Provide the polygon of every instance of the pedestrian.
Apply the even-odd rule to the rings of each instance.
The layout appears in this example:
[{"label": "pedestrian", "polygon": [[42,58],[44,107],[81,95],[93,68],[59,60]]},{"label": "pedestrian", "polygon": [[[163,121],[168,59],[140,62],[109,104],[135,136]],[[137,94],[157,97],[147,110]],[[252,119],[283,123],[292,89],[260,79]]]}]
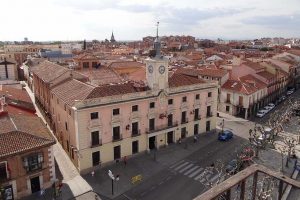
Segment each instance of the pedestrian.
[{"label": "pedestrian", "polygon": [[178,143],[179,144],[181,144],[182,140],[181,142],[181,138],[179,138]]},{"label": "pedestrian", "polygon": [[123,160],[124,164],[125,168],[127,164],[127,156],[124,156]]},{"label": "pedestrian", "polygon": [[198,142],[197,141],[197,136],[194,136],[194,143]]}]

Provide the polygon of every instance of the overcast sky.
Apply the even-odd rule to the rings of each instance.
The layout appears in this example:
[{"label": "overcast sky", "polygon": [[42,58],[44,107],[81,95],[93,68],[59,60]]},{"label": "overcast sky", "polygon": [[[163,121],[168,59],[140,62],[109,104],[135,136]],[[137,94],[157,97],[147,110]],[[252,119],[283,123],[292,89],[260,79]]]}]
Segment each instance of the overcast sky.
[{"label": "overcast sky", "polygon": [[95,39],[102,40],[109,38],[113,29],[116,40],[140,40],[144,36],[151,35],[155,35],[155,25],[158,20],[160,23],[159,31],[161,35],[190,35],[200,38],[207,38],[214,39],[218,38],[227,39],[251,39],[265,37],[300,37],[300,0],[1,0],[0,20],[1,18],[0,40],[14,40],[19,41],[26,37],[33,41],[48,40],[81,40],[85,38],[89,40]]}]

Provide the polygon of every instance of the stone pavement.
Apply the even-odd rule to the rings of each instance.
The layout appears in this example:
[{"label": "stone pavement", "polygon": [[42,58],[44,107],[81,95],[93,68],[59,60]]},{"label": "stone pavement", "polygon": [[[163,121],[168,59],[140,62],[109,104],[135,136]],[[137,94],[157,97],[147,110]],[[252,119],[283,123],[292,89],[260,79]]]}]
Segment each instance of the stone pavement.
[{"label": "stone pavement", "polygon": [[[56,143],[53,147],[54,156],[57,163],[59,169],[62,175],[64,187],[62,188],[62,192],[66,197],[65,199],[80,195],[89,191],[92,191],[92,187],[82,178],[70,159],[58,141],[56,139]],[[34,95],[28,86],[25,82],[21,82],[27,86],[25,88],[33,103],[35,100]],[[36,113],[43,121],[46,125],[46,121],[40,111],[38,107],[34,104],[36,109]],[[52,134],[55,137],[51,129],[47,126],[49,130]],[[63,189],[66,188],[65,190]]]},{"label": "stone pavement", "polygon": [[[170,144],[167,148],[162,148],[156,151],[146,152],[141,153],[128,159],[126,166],[122,161],[118,163],[111,164],[96,170],[94,176],[90,174],[83,175],[84,179],[92,186],[94,191],[97,191],[100,195],[105,197],[109,199],[114,198],[124,193],[132,188],[139,183],[131,184],[131,178],[137,175],[142,175],[142,181],[156,174],[160,171],[175,163],[191,154],[207,144],[211,141],[216,140],[217,137],[215,133],[203,133],[198,136],[198,140],[195,144],[193,141],[193,138],[187,138],[183,140],[181,144]],[[108,170],[111,170],[114,175],[120,175],[120,181],[114,181],[114,195],[112,195],[112,182],[108,175]]]}]

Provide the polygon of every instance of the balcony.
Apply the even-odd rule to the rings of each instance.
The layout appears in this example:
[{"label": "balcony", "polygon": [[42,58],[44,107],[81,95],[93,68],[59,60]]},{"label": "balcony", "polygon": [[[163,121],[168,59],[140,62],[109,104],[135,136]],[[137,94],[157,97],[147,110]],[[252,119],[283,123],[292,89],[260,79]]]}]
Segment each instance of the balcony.
[{"label": "balcony", "polygon": [[173,122],[173,124],[157,126],[152,130],[153,129],[149,130],[151,129],[146,129],[146,133],[148,134],[160,131],[169,129],[175,127],[179,126],[178,125],[178,122],[176,121],[177,122]]},{"label": "balcony", "polygon": [[231,103],[230,99],[226,99],[225,103],[231,104]]},{"label": "balcony", "polygon": [[102,146],[102,139],[99,139],[99,141],[91,141],[91,143],[90,147],[92,148],[100,146]]},{"label": "balcony", "polygon": [[186,102],[182,102],[180,108],[183,109],[188,109],[188,103]]},{"label": "balcony", "polygon": [[196,99],[194,105],[194,107],[197,107],[201,105],[200,100],[201,99]]},{"label": "balcony", "polygon": [[207,112],[206,118],[207,117],[208,118],[213,116],[213,113],[211,112]]},{"label": "balcony", "polygon": [[120,122],[121,120],[121,115],[119,114],[117,115],[113,115],[112,118],[112,123]]},{"label": "balcony", "polygon": [[181,120],[181,124],[185,124],[188,123],[188,118],[184,118]]},{"label": "balcony", "polygon": [[132,134],[131,135],[132,137],[136,137],[141,135],[141,131],[139,130],[132,130]]},{"label": "balcony", "polygon": [[114,142],[121,141],[123,139],[121,134],[114,134],[112,138],[113,143]]},{"label": "balcony", "polygon": [[194,121],[196,121],[201,120],[201,116],[199,115],[195,115],[194,117]]},{"label": "balcony", "polygon": [[93,120],[89,120],[88,125],[88,129],[95,128],[93,127],[98,127],[102,126],[100,119],[91,119]]}]

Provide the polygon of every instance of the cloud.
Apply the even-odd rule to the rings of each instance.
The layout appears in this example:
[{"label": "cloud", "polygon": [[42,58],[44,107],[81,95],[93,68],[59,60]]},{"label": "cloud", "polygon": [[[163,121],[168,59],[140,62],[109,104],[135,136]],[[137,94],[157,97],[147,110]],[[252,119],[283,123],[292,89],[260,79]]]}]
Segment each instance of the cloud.
[{"label": "cloud", "polygon": [[241,21],[242,23],[252,25],[256,25],[263,26],[276,29],[285,29],[287,28],[296,29],[300,30],[299,23],[300,25],[300,15],[298,14],[294,15],[283,15],[263,16],[257,16],[250,18],[242,20]]}]

